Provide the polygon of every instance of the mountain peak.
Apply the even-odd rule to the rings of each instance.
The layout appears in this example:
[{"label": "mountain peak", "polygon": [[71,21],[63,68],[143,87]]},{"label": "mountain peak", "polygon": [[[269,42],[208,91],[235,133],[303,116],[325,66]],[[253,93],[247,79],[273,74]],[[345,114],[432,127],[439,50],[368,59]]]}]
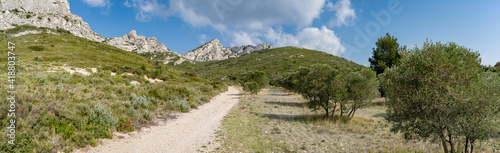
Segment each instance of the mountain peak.
[{"label": "mountain peak", "polygon": [[248,54],[255,51],[274,48],[272,45],[265,43],[260,44],[256,46],[249,45],[238,47],[236,46],[231,48],[225,47],[220,43],[219,39],[214,39],[209,42],[185,54],[182,55],[187,58],[196,61],[203,61],[222,60],[226,59],[240,56],[244,54]]},{"label": "mountain peak", "polygon": [[[69,31],[74,35],[98,42],[104,41],[104,37],[100,36],[91,30],[90,26],[80,17],[70,12],[70,6],[68,0],[2,0],[0,3],[0,19],[0,30],[5,30],[14,28],[18,25],[30,25],[38,27],[46,27],[54,29],[60,28]],[[24,34],[37,33],[36,31],[30,31]],[[35,17],[26,17],[29,15]]]},{"label": "mountain peak", "polygon": [[208,43],[220,43],[220,40],[216,38],[212,40]]}]

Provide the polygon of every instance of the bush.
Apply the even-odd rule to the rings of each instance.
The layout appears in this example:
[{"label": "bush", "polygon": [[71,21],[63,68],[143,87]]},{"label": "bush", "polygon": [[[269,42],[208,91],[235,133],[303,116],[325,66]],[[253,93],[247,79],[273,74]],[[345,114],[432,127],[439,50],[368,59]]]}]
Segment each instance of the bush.
[{"label": "bush", "polygon": [[244,83],[243,88],[243,90],[248,91],[246,92],[251,92],[253,94],[257,94],[259,92],[260,88],[258,84],[258,83],[251,81],[253,82],[248,82]]},{"label": "bush", "polygon": [[26,15],[27,20],[28,19],[32,17],[29,13],[28,15]]},{"label": "bush", "polygon": [[90,114],[90,118],[89,121],[95,125],[96,125],[97,129],[96,133],[99,133],[99,137],[104,137],[108,138],[112,137],[112,133],[115,129],[115,127],[117,124],[117,122],[111,113],[111,111],[104,106],[100,104],[96,104],[98,105],[95,105]]},{"label": "bush", "polygon": [[41,45],[33,45],[35,46],[30,46],[27,48],[33,51],[41,51],[45,50],[45,47]]},{"label": "bush", "polygon": [[43,59],[43,57],[41,56],[35,56],[34,55],[33,60],[38,61],[42,61]]}]

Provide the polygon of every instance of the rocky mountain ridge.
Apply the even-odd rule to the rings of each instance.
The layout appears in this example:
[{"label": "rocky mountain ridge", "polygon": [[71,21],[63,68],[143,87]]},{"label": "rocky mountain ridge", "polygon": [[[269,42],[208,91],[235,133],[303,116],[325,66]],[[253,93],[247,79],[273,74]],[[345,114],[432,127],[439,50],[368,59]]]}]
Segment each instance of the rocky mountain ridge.
[{"label": "rocky mountain ridge", "polygon": [[[165,65],[172,62],[176,65],[184,62],[220,60],[237,57],[256,51],[264,49],[269,49],[274,48],[272,45],[264,43],[256,46],[249,45],[229,48],[222,45],[217,38],[185,54],[179,54],[168,49],[165,45],[161,43],[154,37],[147,38],[139,35],[133,30],[121,37],[108,38],[100,36],[92,30],[88,24],[80,17],[71,13],[68,0],[0,0],[0,30],[5,30],[14,28],[20,25],[30,25],[38,27],[45,27],[55,29],[63,29],[68,31],[73,35],[85,38],[93,41],[106,43],[121,49],[143,55],[155,60],[162,61]],[[17,36],[29,34],[46,33],[55,33],[50,31],[39,31],[30,30],[22,31],[13,36]]]},{"label": "rocky mountain ridge", "polygon": [[275,47],[271,45],[266,43],[264,43],[260,44],[256,46],[249,45],[241,46],[240,47],[236,46],[231,48],[225,47],[221,44],[219,39],[213,39],[213,40],[187,53],[183,54],[184,57],[191,60],[196,61],[203,61],[222,60],[230,58],[238,57],[242,55],[265,49],[271,49]]},{"label": "rocky mountain ridge", "polygon": [[[147,38],[141,35],[137,35],[136,31],[132,29],[132,31],[128,33],[121,37],[115,37],[105,41],[108,44],[119,48],[124,50],[133,52],[139,54],[149,53],[151,59],[153,59],[161,61],[165,64],[172,62],[176,65],[188,60],[181,55],[168,49],[165,45],[161,43],[154,37]],[[157,57],[161,55],[161,58]]]},{"label": "rocky mountain ridge", "polygon": [[[17,25],[24,25],[26,24],[38,27],[46,27],[56,29],[60,28],[71,32],[73,35],[89,39],[94,41],[101,42],[105,40],[105,38],[92,31],[89,25],[80,17],[70,12],[69,2],[66,0],[0,0],[0,11],[2,12],[0,15],[0,30],[5,30],[13,28]],[[36,33],[41,33],[36,31],[29,31],[25,34]]]}]

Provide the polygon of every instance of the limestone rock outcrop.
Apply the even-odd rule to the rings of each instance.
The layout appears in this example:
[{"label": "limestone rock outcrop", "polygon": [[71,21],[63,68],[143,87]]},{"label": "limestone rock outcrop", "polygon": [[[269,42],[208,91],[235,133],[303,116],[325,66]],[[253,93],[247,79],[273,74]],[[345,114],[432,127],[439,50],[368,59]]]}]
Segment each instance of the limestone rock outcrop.
[{"label": "limestone rock outcrop", "polygon": [[46,27],[56,29],[60,28],[69,31],[74,35],[98,42],[102,42],[105,38],[92,31],[89,25],[80,17],[71,13],[69,4],[67,0],[0,0],[0,30],[4,30],[13,28],[17,25],[30,25],[38,27]]},{"label": "limestone rock outcrop", "polygon": [[225,47],[222,45],[218,39],[213,39],[213,40],[187,53],[183,54],[185,58],[195,61],[203,61],[222,60],[230,58],[238,57],[242,55],[252,53],[252,52],[261,50],[275,48],[271,45],[266,43],[260,44],[256,46],[249,45],[238,47],[236,46],[231,48]]}]

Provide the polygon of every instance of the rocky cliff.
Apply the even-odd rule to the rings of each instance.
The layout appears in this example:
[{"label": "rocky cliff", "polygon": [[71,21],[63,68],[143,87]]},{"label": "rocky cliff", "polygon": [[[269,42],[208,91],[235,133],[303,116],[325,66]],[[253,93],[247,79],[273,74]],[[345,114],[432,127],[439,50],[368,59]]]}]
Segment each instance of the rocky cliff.
[{"label": "rocky cliff", "polygon": [[125,35],[121,37],[117,37],[104,41],[108,44],[120,48],[124,50],[133,52],[139,54],[145,54],[149,55],[151,59],[154,59],[162,61],[166,64],[171,63],[169,62],[174,62],[174,64],[179,64],[187,60],[181,55],[168,49],[165,45],[161,43],[154,37],[146,38],[145,36],[137,35],[136,31],[132,29],[132,31]]},{"label": "rocky cliff", "polygon": [[[88,24],[80,17],[71,13],[69,4],[67,0],[0,0],[0,30],[4,30],[13,28],[17,25],[31,25],[39,27],[46,27],[55,29],[59,28],[70,31],[74,35],[96,41],[101,42],[106,39],[100,36],[91,30]],[[29,31],[24,34],[33,33],[40,33],[36,31]]]},{"label": "rocky cliff", "polygon": [[240,56],[246,54],[253,53],[251,52],[267,49],[271,49],[275,47],[271,44],[263,43],[256,46],[249,45],[237,47],[237,46],[231,48],[231,51],[237,55],[238,56]]},{"label": "rocky cliff", "polygon": [[213,40],[187,53],[183,54],[184,56],[185,57],[191,60],[198,61],[202,61],[221,60],[236,57],[237,57],[230,49],[223,46],[218,39],[213,39]]},{"label": "rocky cliff", "polygon": [[242,55],[251,53],[252,52],[261,50],[274,48],[272,45],[264,43],[256,46],[248,45],[245,46],[228,48],[223,46],[218,39],[215,39],[183,55],[185,57],[188,59],[195,61],[203,61],[222,60],[230,58],[238,57]]}]

